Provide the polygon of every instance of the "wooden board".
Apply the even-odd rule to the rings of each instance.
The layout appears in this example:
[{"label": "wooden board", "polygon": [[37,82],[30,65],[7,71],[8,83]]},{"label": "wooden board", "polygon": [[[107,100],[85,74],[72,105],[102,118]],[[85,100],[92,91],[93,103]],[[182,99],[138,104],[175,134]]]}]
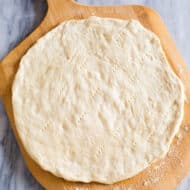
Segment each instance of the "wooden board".
[{"label": "wooden board", "polygon": [[[189,104],[190,96],[190,74],[181,56],[176,48],[159,15],[152,9],[142,6],[106,6],[102,7],[96,6],[87,6],[76,3],[70,0],[47,0],[48,4],[48,11],[46,17],[37,29],[3,59],[0,65],[0,93],[11,123],[15,135],[18,142],[25,161],[29,169],[33,175],[41,185],[50,190],[77,189],[121,189],[128,190],[126,189],[135,190],[135,189],[142,190],[148,189],[155,190],[173,190],[179,182],[190,170],[190,102]],[[131,18],[139,20],[145,27],[151,30],[159,36],[163,47],[169,61],[173,69],[182,80],[185,86],[187,99],[185,106],[185,115],[180,130],[180,134],[175,139],[168,154],[164,159],[153,164],[148,168],[139,174],[132,178],[112,185],[106,185],[95,183],[88,184],[69,182],[55,176],[41,169],[29,156],[24,149],[19,138],[15,127],[11,102],[11,88],[13,79],[18,67],[19,61],[30,46],[38,39],[51,29],[64,20],[73,19],[79,19],[86,18],[91,15],[94,15],[102,17],[109,17],[125,19],[129,19]]]}]

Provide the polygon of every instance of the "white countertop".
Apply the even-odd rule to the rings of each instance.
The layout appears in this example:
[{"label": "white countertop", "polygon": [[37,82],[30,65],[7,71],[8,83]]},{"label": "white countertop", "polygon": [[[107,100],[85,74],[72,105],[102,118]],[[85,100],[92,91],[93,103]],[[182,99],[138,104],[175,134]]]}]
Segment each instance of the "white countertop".
[{"label": "white countertop", "polygon": [[[0,59],[4,56],[35,28],[40,22],[45,14],[47,8],[45,0],[0,0]],[[2,104],[0,99],[0,190],[38,190],[43,189],[32,176],[26,167],[12,131]],[[190,45],[189,41],[190,27],[190,0],[78,0],[82,3],[99,5],[114,4],[142,4],[153,8],[158,11],[165,23],[183,57],[190,68]],[[177,190],[190,190],[190,173],[177,188]]]}]

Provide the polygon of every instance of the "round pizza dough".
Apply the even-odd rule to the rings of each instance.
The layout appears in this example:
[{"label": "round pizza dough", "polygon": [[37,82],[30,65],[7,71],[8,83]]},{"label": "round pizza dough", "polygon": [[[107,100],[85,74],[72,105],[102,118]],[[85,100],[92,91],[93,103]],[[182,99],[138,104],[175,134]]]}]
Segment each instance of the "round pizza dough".
[{"label": "round pizza dough", "polygon": [[143,27],[137,20],[122,20],[106,18],[91,17],[83,20],[71,20],[62,23],[44,36],[32,47],[28,51],[21,61],[12,89],[12,102],[17,131],[27,152],[43,169],[67,180],[86,182],[94,181],[109,184],[134,176],[144,169],[152,162],[165,156],[174,137],[178,130],[183,117],[184,99],[184,89],[181,81],[174,73],[170,67],[157,36]]}]

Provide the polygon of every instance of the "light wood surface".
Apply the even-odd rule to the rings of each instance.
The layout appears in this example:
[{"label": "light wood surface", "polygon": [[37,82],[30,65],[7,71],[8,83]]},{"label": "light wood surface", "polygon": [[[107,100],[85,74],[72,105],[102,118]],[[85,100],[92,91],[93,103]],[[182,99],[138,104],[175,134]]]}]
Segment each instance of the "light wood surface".
[{"label": "light wood surface", "polygon": [[[156,190],[166,189],[169,190],[173,190],[179,182],[190,170],[190,114],[190,74],[181,56],[175,46],[162,21],[159,15],[155,11],[143,6],[106,6],[102,7],[96,6],[87,6],[76,3],[71,0],[47,0],[48,4],[48,11],[46,16],[38,28],[4,58],[0,64],[0,93],[11,123],[15,135],[18,142],[26,163],[29,169],[42,186],[50,190],[77,189],[114,189],[117,187],[118,189],[143,190],[147,189]],[[79,19],[86,18],[91,15],[94,15],[102,17],[108,17],[125,19],[129,19],[131,18],[139,20],[145,27],[153,31],[159,36],[166,55],[173,69],[182,80],[185,86],[186,91],[187,101],[185,104],[185,115],[180,130],[181,137],[174,140],[169,153],[164,159],[155,163],[135,177],[112,185],[105,185],[94,183],[87,184],[70,182],[64,180],[56,177],[40,168],[28,155],[24,149],[19,138],[15,127],[12,109],[11,98],[11,86],[21,58],[32,45],[44,34],[64,20],[73,19]]]}]

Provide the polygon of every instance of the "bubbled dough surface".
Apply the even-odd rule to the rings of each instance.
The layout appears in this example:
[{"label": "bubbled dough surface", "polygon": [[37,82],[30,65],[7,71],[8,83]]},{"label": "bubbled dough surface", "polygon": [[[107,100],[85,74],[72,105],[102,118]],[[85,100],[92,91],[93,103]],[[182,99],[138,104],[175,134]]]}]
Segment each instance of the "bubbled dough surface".
[{"label": "bubbled dough surface", "polygon": [[90,17],[84,20],[73,20],[64,22],[41,38],[26,54],[22,59],[12,87],[12,100],[15,120],[18,133],[27,152],[41,167],[57,176],[62,177],[68,180],[87,182],[93,181],[105,183],[113,183],[133,176],[143,170],[152,162],[163,157],[167,152],[174,136],[178,130],[183,117],[184,95],[183,85],[171,69],[162,50],[158,37],[146,29],[138,22],[134,20],[127,21],[107,18]]}]

